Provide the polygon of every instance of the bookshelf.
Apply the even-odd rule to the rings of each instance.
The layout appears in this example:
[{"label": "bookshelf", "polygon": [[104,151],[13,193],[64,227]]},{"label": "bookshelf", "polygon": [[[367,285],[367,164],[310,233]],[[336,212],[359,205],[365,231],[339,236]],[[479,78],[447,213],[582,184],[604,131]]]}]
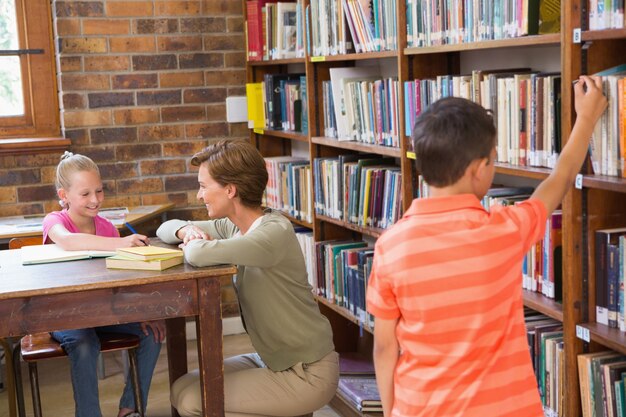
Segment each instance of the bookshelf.
[{"label": "bookshelf", "polygon": [[[358,153],[377,155],[381,158],[393,158],[403,177],[401,190],[403,211],[408,208],[414,195],[415,175],[409,140],[404,131],[405,117],[403,83],[414,79],[466,73],[481,59],[503,59],[522,56],[522,62],[534,70],[551,71],[555,67],[561,72],[561,138],[565,142],[575,121],[572,83],[581,74],[590,74],[626,62],[626,29],[587,31],[587,2],[583,0],[561,1],[561,33],[425,47],[407,47],[407,2],[398,0],[396,11],[398,50],[317,56],[306,55],[302,58],[247,62],[247,83],[260,82],[265,74],[290,73],[304,73],[306,78],[308,118],[308,132],[302,133],[264,129],[250,129],[250,139],[265,156],[298,155],[311,160]],[[626,226],[626,179],[592,174],[591,165],[586,164],[580,188],[572,188],[563,202],[563,302],[559,303],[536,293],[524,291],[524,305],[562,322],[565,342],[564,415],[575,417],[582,416],[577,365],[577,354],[607,348],[626,353],[626,334],[595,323],[595,284],[593,270],[593,230],[604,227]],[[351,141],[341,141],[324,135],[323,82],[331,80],[331,69],[368,65],[373,62],[383,63],[401,83],[398,89],[400,143],[398,147],[381,146]],[[330,320],[334,330],[336,350],[371,352],[373,330],[366,324],[361,324],[351,311],[319,296],[320,309]],[[372,243],[385,229],[362,226],[325,215],[314,213],[312,223],[292,220],[297,224],[311,228],[315,242],[332,239],[363,239]],[[520,166],[497,162],[496,171],[505,181],[524,181],[535,184],[549,176],[550,168],[534,166]],[[362,415],[338,394],[331,405],[343,415],[353,417]],[[535,68],[536,62],[547,56],[552,63],[552,69]],[[589,340],[585,341],[576,336],[582,327],[588,330]],[[575,29],[582,29],[580,42],[575,42]],[[519,67],[517,60],[504,68]],[[304,8],[315,0],[303,0]],[[244,14],[247,3],[243,0]],[[478,53],[480,59],[471,58]],[[535,50],[540,58],[533,56]]]}]

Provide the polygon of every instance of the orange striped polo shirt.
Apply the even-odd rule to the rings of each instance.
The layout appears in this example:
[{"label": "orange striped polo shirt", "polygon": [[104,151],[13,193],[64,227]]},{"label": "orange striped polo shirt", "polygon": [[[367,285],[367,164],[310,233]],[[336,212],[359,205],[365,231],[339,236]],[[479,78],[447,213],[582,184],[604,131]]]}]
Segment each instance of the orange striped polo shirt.
[{"label": "orange striped polo shirt", "polygon": [[521,265],[524,255],[535,241],[543,236],[547,214],[542,201],[532,199],[515,206],[491,208],[491,212],[486,211],[474,195],[465,194],[415,200],[401,220],[378,239],[367,294],[367,307],[372,314],[383,319],[398,319],[396,334],[401,350],[394,376],[394,395],[393,416],[474,417],[543,417],[540,399],[528,348],[523,314]]}]

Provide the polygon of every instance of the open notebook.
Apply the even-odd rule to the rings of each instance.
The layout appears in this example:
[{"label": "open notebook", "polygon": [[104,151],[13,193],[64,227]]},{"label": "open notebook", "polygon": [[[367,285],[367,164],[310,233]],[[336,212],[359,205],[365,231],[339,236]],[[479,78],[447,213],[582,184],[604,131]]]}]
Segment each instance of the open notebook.
[{"label": "open notebook", "polygon": [[82,250],[74,251],[65,251],[55,244],[47,244],[45,245],[40,245],[26,246],[21,248],[22,264],[27,265],[48,263],[87,259],[97,257],[107,257],[115,255],[115,251]]}]

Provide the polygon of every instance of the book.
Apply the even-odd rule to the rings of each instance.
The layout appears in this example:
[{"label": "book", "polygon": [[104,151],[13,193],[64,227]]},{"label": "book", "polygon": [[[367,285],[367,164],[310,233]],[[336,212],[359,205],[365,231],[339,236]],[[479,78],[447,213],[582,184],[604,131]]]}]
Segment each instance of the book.
[{"label": "book", "polygon": [[114,251],[81,250],[75,251],[68,251],[55,244],[48,244],[44,245],[36,245],[21,247],[22,265],[31,265],[78,260],[100,257],[106,257],[115,255]]},{"label": "book", "polygon": [[156,270],[161,271],[183,263],[182,250],[180,256],[176,256],[149,260],[140,260],[119,255],[120,254],[106,258],[106,267],[110,269],[121,269],[144,270]]},{"label": "book", "polygon": [[116,250],[117,254],[125,258],[126,258],[144,261],[155,260],[162,260],[177,257],[183,257],[183,252],[179,249],[173,249],[156,246],[137,246],[139,247],[119,248]]},{"label": "book", "polygon": [[339,369],[340,375],[351,376],[367,376],[374,377],[375,371],[373,361],[365,356],[356,352],[341,352],[339,356]]},{"label": "book", "polygon": [[340,377],[338,387],[338,391],[348,400],[355,405],[358,410],[361,411],[366,407],[372,407],[381,406],[381,402],[375,378],[344,377]]}]

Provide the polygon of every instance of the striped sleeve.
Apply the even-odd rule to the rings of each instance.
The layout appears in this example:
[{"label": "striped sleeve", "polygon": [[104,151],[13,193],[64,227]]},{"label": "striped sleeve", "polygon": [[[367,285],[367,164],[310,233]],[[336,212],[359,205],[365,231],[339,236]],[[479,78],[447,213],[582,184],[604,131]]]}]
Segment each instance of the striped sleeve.
[{"label": "striped sleeve", "polygon": [[384,275],[382,266],[384,263],[384,253],[380,245],[376,244],[372,269],[368,283],[367,294],[367,311],[377,317],[384,319],[395,319],[401,316],[393,286],[389,277]]},{"label": "striped sleeve", "polygon": [[511,219],[518,227],[522,242],[524,254],[530,250],[532,245],[542,238],[543,238],[545,231],[547,216],[547,211],[542,201],[538,199],[530,199],[515,205],[503,208],[503,214]]}]

